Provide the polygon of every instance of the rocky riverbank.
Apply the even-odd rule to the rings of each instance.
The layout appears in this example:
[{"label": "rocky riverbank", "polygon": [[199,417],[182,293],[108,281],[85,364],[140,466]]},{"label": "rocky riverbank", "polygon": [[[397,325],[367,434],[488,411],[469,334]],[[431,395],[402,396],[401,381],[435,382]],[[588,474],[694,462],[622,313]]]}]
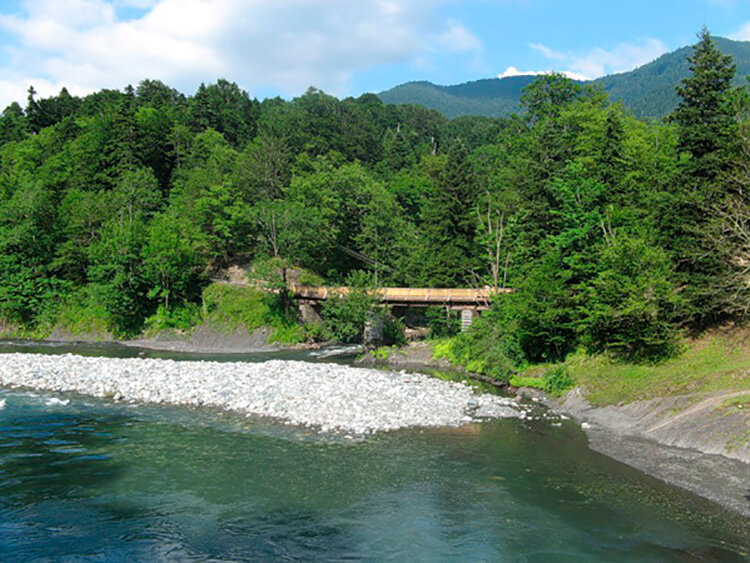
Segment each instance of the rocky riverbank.
[{"label": "rocky riverbank", "polygon": [[[519,395],[533,398],[549,407],[553,412],[570,417],[577,421],[588,436],[590,448],[669,483],[684,488],[740,513],[750,517],[750,406],[741,401],[749,396],[743,391],[721,391],[662,397],[613,406],[593,407],[586,399],[585,390],[577,387],[558,400],[534,389],[518,389]],[[422,342],[384,353],[376,351],[359,360],[362,365],[377,365],[393,368],[407,366],[412,369],[456,369],[444,360],[433,360],[430,344]]]},{"label": "rocky riverbank", "polygon": [[70,355],[56,356],[37,354],[5,354],[0,357],[0,385],[58,392],[73,392],[115,400],[222,408],[248,415],[276,418],[289,423],[359,435],[414,426],[457,426],[486,418],[526,417],[530,408],[511,399],[476,392],[465,384],[443,381],[421,374],[387,372],[339,365],[277,360],[260,363],[233,362],[229,363],[162,360],[152,359],[119,359]]},{"label": "rocky riverbank", "polygon": [[581,388],[575,388],[559,399],[549,397],[537,390],[527,389],[519,390],[522,395],[535,397],[555,412],[569,416],[581,424],[588,437],[591,448],[669,483],[680,487],[750,517],[750,411],[723,406],[741,394],[736,392],[720,392],[651,399],[618,406],[594,407],[588,403]]},{"label": "rocky riverbank", "polygon": [[50,342],[116,342],[121,345],[133,347],[176,352],[215,354],[266,352],[284,349],[302,347],[272,341],[272,328],[263,327],[250,331],[240,327],[228,328],[212,322],[204,322],[188,332],[164,331],[152,334],[145,334],[133,339],[118,340],[107,333],[81,333],[73,334],[57,329],[45,339]]}]

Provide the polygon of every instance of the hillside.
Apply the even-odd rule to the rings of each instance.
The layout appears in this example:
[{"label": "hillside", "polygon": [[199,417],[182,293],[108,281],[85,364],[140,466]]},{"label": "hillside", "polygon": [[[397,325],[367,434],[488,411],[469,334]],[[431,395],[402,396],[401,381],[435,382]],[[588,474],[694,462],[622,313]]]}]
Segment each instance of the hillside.
[{"label": "hillside", "polygon": [[[416,104],[435,109],[450,118],[466,115],[482,115],[490,117],[504,116],[520,110],[519,100],[523,88],[534,80],[534,76],[517,76],[500,79],[486,79],[450,86],[439,86],[426,81],[407,83],[378,94],[384,102],[395,104]],[[675,87],[688,73],[687,55],[692,47],[682,47],[632,71],[603,77],[591,82],[601,86],[609,93],[612,99],[620,101],[639,118],[660,118],[669,113],[677,103]],[[746,76],[750,75],[750,42],[733,40],[717,37],[715,41],[719,49],[734,58],[737,67],[736,84],[744,84]]]},{"label": "hillside", "polygon": [[507,115],[520,111],[519,101],[523,89],[535,80],[533,76],[518,76],[501,79],[485,79],[452,86],[438,86],[426,81],[410,82],[399,86],[378,95],[384,102],[394,104],[416,104],[437,110],[447,117],[452,118],[467,115],[480,115],[492,117]]}]

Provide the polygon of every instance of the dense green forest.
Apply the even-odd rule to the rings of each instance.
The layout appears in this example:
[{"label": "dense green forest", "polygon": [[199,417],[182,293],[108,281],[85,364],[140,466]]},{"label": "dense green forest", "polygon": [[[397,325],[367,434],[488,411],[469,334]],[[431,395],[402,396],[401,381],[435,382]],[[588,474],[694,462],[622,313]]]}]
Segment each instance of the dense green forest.
[{"label": "dense green forest", "polygon": [[212,274],[235,262],[301,267],[326,283],[341,283],[363,269],[381,285],[430,286],[511,286],[517,292],[500,298],[461,342],[466,354],[483,353],[496,367],[559,359],[578,347],[637,360],[669,356],[681,331],[698,331],[730,319],[741,321],[748,312],[750,252],[750,124],[745,93],[732,87],[734,66],[705,32],[690,56],[691,74],[679,87],[680,105],[665,122],[640,122],[596,87],[574,83],[559,75],[540,76],[522,94],[523,116],[447,118],[422,107],[384,105],[374,94],[340,100],[314,89],[293,100],[253,100],[235,84],[220,80],[187,97],[157,81],[147,80],[121,91],[104,90],[79,99],[66,93],[40,100],[30,88],[27,107],[13,104],[4,110],[0,126],[0,319],[8,326],[42,329],[85,315],[97,319],[116,335],[134,335],[155,316],[178,315],[197,306]]},{"label": "dense green forest", "polygon": [[[500,117],[520,112],[522,91],[535,77],[528,75],[485,79],[449,86],[440,86],[425,81],[409,82],[380,93],[379,97],[386,103],[407,104],[416,104],[435,109],[450,118],[466,115],[481,115],[491,117]],[[690,73],[688,58],[692,47],[682,47],[633,70],[602,77],[585,83],[601,87],[609,96],[612,101],[620,102],[637,117],[642,119],[653,118],[660,119],[672,112],[679,102],[675,87]],[[720,51],[733,57],[737,71],[733,81],[734,86],[746,85],[746,78],[750,73],[750,42],[717,37],[713,40]]]}]

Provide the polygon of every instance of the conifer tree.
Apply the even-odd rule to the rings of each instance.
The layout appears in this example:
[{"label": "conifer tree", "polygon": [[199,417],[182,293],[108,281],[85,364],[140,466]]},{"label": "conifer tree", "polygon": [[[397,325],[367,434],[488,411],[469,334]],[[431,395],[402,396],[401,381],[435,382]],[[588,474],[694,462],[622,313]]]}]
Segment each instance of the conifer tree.
[{"label": "conifer tree", "polygon": [[690,158],[686,166],[686,173],[698,183],[713,181],[728,162],[727,153],[731,151],[736,132],[736,127],[729,97],[731,82],[735,74],[735,67],[731,56],[722,54],[717,48],[708,30],[705,26],[699,35],[700,41],[694,46],[692,55],[687,58],[690,64],[691,75],[683,80],[676,90],[681,100],[672,117],[679,130],[679,149],[689,154]]},{"label": "conifer tree", "polygon": [[687,281],[685,294],[690,305],[689,320],[694,327],[705,327],[722,319],[721,306],[715,300],[714,285],[726,267],[718,255],[710,250],[710,243],[705,234],[709,229],[711,206],[723,198],[722,178],[736,152],[737,128],[731,103],[731,82],[736,71],[732,58],[720,53],[705,26],[688,60],[691,72],[676,89],[681,101],[670,118],[677,126],[678,150],[689,157],[680,161],[682,188],[664,196],[660,228],[678,266],[678,271]]},{"label": "conifer tree", "polygon": [[447,155],[446,167],[424,209],[424,228],[429,240],[430,255],[428,270],[432,279],[438,284],[447,287],[464,285],[470,279],[476,265],[476,212],[477,186],[467,147],[459,137],[453,141]]}]

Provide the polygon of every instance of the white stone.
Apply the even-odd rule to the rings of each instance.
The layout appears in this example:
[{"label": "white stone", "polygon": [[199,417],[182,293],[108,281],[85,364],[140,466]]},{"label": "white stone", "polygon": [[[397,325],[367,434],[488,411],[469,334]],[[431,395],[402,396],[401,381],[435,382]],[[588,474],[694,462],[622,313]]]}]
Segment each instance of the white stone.
[{"label": "white stone", "polygon": [[316,427],[324,431],[341,431],[359,435],[414,426],[457,426],[481,418],[525,417],[514,400],[476,392],[470,387],[459,383],[442,381],[422,374],[396,373],[331,364],[275,360],[262,363],[160,360],[156,359],[121,359],[68,355],[58,356],[35,354],[0,354],[0,386],[19,387],[58,392],[75,392],[101,397],[113,397],[118,401],[216,407],[249,415],[270,417],[297,424]]}]

